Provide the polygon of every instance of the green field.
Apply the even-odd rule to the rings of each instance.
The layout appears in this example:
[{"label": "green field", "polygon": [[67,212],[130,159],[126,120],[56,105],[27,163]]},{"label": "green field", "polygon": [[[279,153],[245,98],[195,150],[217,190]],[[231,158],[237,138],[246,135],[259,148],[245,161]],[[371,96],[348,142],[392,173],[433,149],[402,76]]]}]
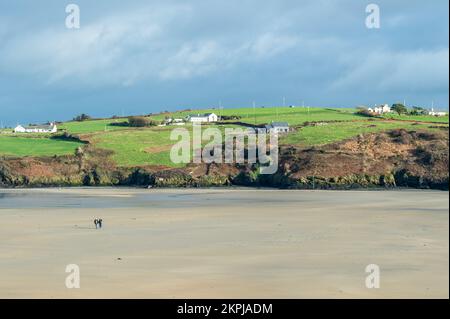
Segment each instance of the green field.
[{"label": "green field", "polygon": [[91,137],[91,140],[97,147],[114,151],[113,158],[119,166],[134,166],[147,165],[150,163],[157,165],[174,166],[170,161],[170,147],[174,142],[170,140],[170,136],[171,128],[161,127],[154,127],[156,128],[132,129],[124,131],[114,131],[97,134]]},{"label": "green field", "polygon": [[[401,128],[415,130],[419,129],[434,130],[434,126],[442,125],[448,127],[449,117],[387,115],[385,119],[381,118],[371,119],[355,114],[355,110],[349,108],[277,107],[253,108],[196,110],[154,115],[150,117],[154,121],[162,121],[166,117],[182,118],[189,114],[193,114],[213,112],[221,116],[240,116],[239,120],[231,121],[219,127],[235,127],[241,124],[235,122],[260,125],[269,123],[273,121],[283,121],[288,122],[294,131],[280,138],[280,143],[293,145],[306,146],[325,144],[353,137],[359,134]],[[95,147],[114,151],[113,159],[119,166],[135,166],[152,165],[175,166],[169,159],[170,149],[175,142],[170,140],[170,133],[174,126],[164,127],[134,128],[110,125],[126,119],[104,119],[79,122],[67,122],[59,125],[59,129],[79,136],[83,139],[89,140]],[[19,135],[1,133],[0,138],[0,155],[27,156],[48,156],[68,154],[72,154],[81,143],[55,139],[51,139],[49,135]],[[315,126],[308,125],[304,126],[305,122],[322,122]],[[191,125],[186,125],[185,128],[191,129]]]},{"label": "green field", "polygon": [[[169,115],[172,116],[182,118],[190,114],[215,113],[220,116],[241,116],[240,122],[251,124],[255,124],[259,125],[268,123],[272,121],[287,121],[291,125],[296,125],[312,121],[327,121],[340,120],[344,121],[359,120],[363,117],[354,114],[355,110],[346,108],[334,108],[298,107],[293,108],[285,107],[259,107],[254,109],[252,108],[226,109],[220,110],[216,109],[198,110],[176,112]],[[163,120],[168,114],[151,116],[152,119],[159,121]]]},{"label": "green field", "polygon": [[290,144],[303,146],[322,145],[350,138],[361,134],[370,133],[402,128],[410,130],[416,130],[420,129],[431,130],[437,130],[434,128],[430,128],[430,124],[416,124],[408,122],[381,121],[367,121],[336,123],[332,123],[319,126],[310,126],[304,127],[281,138],[281,144]]},{"label": "green field", "polygon": [[449,123],[449,115],[440,117],[427,115],[416,115],[418,116],[412,115],[400,115],[392,113],[384,115],[384,118],[389,119],[399,120],[408,121],[419,121],[437,123]]},{"label": "green field", "polygon": [[66,122],[58,126],[58,130],[64,130],[73,134],[81,134],[99,132],[104,132],[127,129],[126,127],[114,126],[110,124],[114,123],[118,123],[126,121],[126,119],[108,119],[106,120],[94,120],[79,122],[75,121],[71,122]]},{"label": "green field", "polygon": [[[174,164],[170,159],[170,149],[177,141],[171,141],[170,135],[174,127],[169,126],[164,127],[140,128],[94,134],[90,136],[90,139],[97,147],[114,151],[113,158],[118,165],[123,166],[142,166],[152,164],[173,167],[179,167],[183,164]],[[224,129],[238,127],[235,125],[218,126],[222,132],[222,136],[224,136]],[[186,125],[178,128],[183,128],[188,130],[192,137],[192,125]],[[209,141],[203,141],[202,144],[205,144]]]},{"label": "green field", "polygon": [[65,141],[42,137],[39,138],[33,137],[0,136],[0,155],[7,155],[23,157],[24,156],[49,156],[73,154],[76,148],[83,145],[82,143],[70,141]]}]

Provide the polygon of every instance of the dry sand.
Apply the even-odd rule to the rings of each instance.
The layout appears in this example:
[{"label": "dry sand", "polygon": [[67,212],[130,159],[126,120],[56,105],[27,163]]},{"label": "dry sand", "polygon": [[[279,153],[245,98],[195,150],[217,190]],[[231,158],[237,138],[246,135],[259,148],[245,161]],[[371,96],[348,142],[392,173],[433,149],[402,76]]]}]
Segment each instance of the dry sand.
[{"label": "dry sand", "polygon": [[[242,189],[228,190],[49,189],[45,190],[0,190],[0,298],[395,298],[449,298],[449,201],[447,192],[421,191],[290,191]],[[365,266],[376,263],[381,268],[381,286],[378,290],[365,288]],[[78,264],[81,271],[81,289],[67,289],[65,267],[69,264]],[[95,230],[92,220],[97,216],[103,218],[105,224],[103,230]]]}]

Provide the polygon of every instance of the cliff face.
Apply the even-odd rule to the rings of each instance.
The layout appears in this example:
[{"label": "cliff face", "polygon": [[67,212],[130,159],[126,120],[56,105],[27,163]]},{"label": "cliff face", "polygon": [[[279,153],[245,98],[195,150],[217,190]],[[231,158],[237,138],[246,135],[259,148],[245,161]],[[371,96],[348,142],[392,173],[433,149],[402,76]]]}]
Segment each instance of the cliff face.
[{"label": "cliff face", "polygon": [[238,185],[275,187],[280,188],[312,188],[333,189],[366,187],[411,187],[449,190],[449,157],[448,153],[449,145],[448,130],[436,133],[395,130],[387,132],[362,135],[348,140],[319,147],[305,149],[292,146],[281,146],[278,172],[273,175],[260,175],[257,165],[200,164],[196,165],[192,164],[182,169],[173,169],[162,167],[117,168],[110,158],[111,153],[88,146],[74,156],[43,158],[0,158],[0,185],[4,187],[75,186],[114,186],[195,187]]},{"label": "cliff face", "polygon": [[449,147],[448,131],[434,133],[424,132],[410,132],[403,130],[395,130],[387,132],[374,134],[361,135],[355,138],[341,142],[327,145],[319,148],[303,149],[287,148],[282,151],[282,164],[280,170],[280,175],[286,178],[288,184],[296,183],[300,187],[311,184],[313,176],[316,187],[333,188],[359,186],[365,187],[374,186],[405,186],[419,188],[431,188],[448,189],[449,175],[448,167],[449,161],[448,151]]}]

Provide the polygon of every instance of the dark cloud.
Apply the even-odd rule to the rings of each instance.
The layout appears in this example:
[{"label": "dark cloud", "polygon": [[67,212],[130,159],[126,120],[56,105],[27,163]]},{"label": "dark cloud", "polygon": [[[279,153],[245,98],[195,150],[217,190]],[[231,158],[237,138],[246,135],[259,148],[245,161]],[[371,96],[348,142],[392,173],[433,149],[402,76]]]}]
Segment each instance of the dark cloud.
[{"label": "dark cloud", "polygon": [[283,95],[291,105],[303,101],[311,105],[344,106],[390,102],[406,99],[412,103],[426,105],[433,100],[443,108],[448,108],[448,1],[376,1],[381,10],[381,28],[376,30],[365,28],[366,6],[369,2],[345,0],[269,1],[246,0],[240,1],[126,1],[72,1],[81,7],[81,30],[69,30],[64,27],[65,14],[61,1],[19,1],[0,5],[0,117],[8,123],[65,119],[82,111],[101,116],[130,112],[141,113],[181,107],[205,107],[217,104],[219,100],[227,107],[247,106],[254,100],[266,105],[280,104]]}]

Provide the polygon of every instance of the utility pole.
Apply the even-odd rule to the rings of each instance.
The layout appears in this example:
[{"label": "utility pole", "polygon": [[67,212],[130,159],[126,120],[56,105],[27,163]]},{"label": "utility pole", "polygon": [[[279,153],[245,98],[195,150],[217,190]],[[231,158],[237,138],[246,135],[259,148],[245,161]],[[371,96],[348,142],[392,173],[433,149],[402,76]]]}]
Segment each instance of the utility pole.
[{"label": "utility pole", "polygon": [[253,101],[253,105],[254,117],[254,124],[256,127],[256,105],[255,101]]}]

